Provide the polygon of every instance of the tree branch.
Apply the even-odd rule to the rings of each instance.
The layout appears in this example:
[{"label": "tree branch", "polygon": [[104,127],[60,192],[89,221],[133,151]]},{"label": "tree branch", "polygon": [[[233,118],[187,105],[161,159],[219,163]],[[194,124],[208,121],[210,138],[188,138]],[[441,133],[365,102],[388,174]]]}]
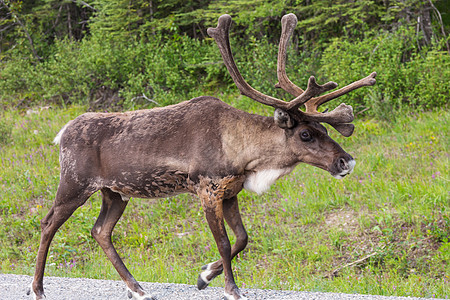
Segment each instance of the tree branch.
[{"label": "tree branch", "polygon": [[97,11],[97,9],[96,9],[87,3],[81,0],[72,0],[73,3],[77,4],[81,4],[81,5],[89,8],[93,10],[93,11]]},{"label": "tree branch", "polygon": [[29,33],[26,27],[19,18],[15,15],[13,16],[16,18],[17,22],[22,28],[22,29],[26,35],[28,40],[30,44],[31,50],[35,59],[38,61],[42,59],[37,53],[36,49],[35,49],[33,41],[30,34]]},{"label": "tree branch", "polygon": [[12,11],[11,10],[7,4],[2,0],[1,3],[11,14],[11,15],[16,21],[15,23],[19,24],[22,29],[24,32],[30,44],[31,50],[35,59],[38,61],[42,59],[37,53],[36,49],[35,49],[33,41],[26,27],[17,15]]},{"label": "tree branch", "polygon": [[[430,5],[433,9],[436,14],[437,14],[438,18],[438,20],[442,34],[445,41],[446,35],[442,19],[442,17],[439,11],[434,5],[431,0],[428,0],[428,1]],[[447,52],[448,52],[450,56],[450,49],[448,41],[446,41]]]},{"label": "tree branch", "polygon": [[149,98],[143,93],[142,96],[138,96],[131,99],[130,101],[134,101],[134,100],[143,98],[150,102],[151,102],[159,106],[160,104],[154,100]]}]

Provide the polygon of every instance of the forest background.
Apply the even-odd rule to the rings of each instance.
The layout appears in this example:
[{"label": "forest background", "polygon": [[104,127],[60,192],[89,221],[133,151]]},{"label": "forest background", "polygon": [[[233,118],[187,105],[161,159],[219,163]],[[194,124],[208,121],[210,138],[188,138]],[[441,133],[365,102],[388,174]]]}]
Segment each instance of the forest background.
[{"label": "forest background", "polygon": [[[271,115],[274,110],[240,95],[223,64],[215,42],[206,35],[206,28],[217,26],[217,18],[224,13],[232,14],[231,43],[238,67],[251,85],[262,92],[287,100],[291,96],[275,88],[277,47],[281,29],[280,18],[287,13],[296,13],[299,22],[288,50],[287,72],[292,81],[302,88],[313,74],[320,84],[332,80],[343,86],[377,71],[377,85],[357,90],[338,99],[354,107],[356,132],[345,139],[332,130],[328,133],[358,160],[355,172],[344,180],[337,181],[324,171],[302,164],[261,196],[244,191],[239,194],[241,213],[250,238],[248,246],[232,264],[240,287],[408,296],[448,298],[450,294],[450,234],[449,153],[450,145],[448,100],[450,96],[450,4],[448,0],[272,1],[263,0],[197,1],[64,0],[0,1],[0,272],[32,275],[40,237],[40,221],[51,207],[59,181],[58,148],[51,143],[55,135],[68,121],[87,111],[118,111],[169,105],[203,95],[216,96],[231,105],[249,112]],[[115,229],[113,239],[119,253],[138,280],[195,284],[201,265],[218,259],[218,253],[197,199],[189,194],[167,199],[133,199]],[[101,206],[101,195],[97,192],[58,232],[51,246],[46,268],[46,276],[84,277],[121,280],[90,234]],[[210,284],[221,287],[224,281],[220,278]]]},{"label": "forest background", "polygon": [[357,112],[389,118],[392,110],[425,109],[446,105],[449,97],[450,63],[449,31],[450,27],[449,0],[434,1],[429,0],[295,1],[240,0],[226,1],[181,1],[177,0],[149,1],[138,0],[96,1],[64,0],[16,1],[0,0],[0,103],[4,106],[30,106],[34,103],[51,104],[90,103],[91,109],[124,108],[130,109],[175,103],[203,94],[216,94],[235,89],[214,42],[206,33],[207,27],[215,27],[218,17],[225,12],[233,16],[234,22],[231,34],[233,52],[245,78],[256,88],[283,98],[287,95],[275,89],[277,45],[281,30],[280,18],[286,13],[294,13],[300,19],[289,52],[288,74],[295,83],[305,86],[309,76],[314,75],[322,82],[332,80],[342,85],[365,76],[374,70],[378,72],[378,84],[368,92],[359,90],[343,100],[353,105]]}]

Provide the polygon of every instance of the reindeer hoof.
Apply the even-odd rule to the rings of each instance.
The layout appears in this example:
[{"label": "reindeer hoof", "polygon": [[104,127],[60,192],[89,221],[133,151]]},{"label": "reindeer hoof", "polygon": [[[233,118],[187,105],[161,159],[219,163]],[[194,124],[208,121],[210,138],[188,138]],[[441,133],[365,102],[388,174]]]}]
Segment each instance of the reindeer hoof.
[{"label": "reindeer hoof", "polygon": [[211,281],[223,272],[223,268],[220,264],[220,266],[215,268],[213,267],[215,263],[209,263],[209,264],[202,266],[201,269],[203,270],[198,277],[197,286],[199,290],[205,289]]},{"label": "reindeer hoof", "polygon": [[208,279],[208,276],[210,276],[212,272],[211,268],[211,264],[208,264],[203,266],[200,268],[204,271],[198,276],[197,286],[199,290],[205,289],[214,277],[210,279]]},{"label": "reindeer hoof", "polygon": [[127,295],[129,299],[138,300],[156,300],[158,299],[154,296],[149,295],[145,295],[141,296],[134,292],[133,292],[129,289],[128,288]]},{"label": "reindeer hoof", "polygon": [[210,283],[205,282],[202,278],[200,274],[197,281],[197,287],[200,291],[201,290],[205,289],[208,285]]},{"label": "reindeer hoof", "polygon": [[31,285],[30,287],[26,292],[27,296],[32,296],[33,298],[31,299],[36,300],[46,299],[46,297],[44,293],[43,293],[39,295],[35,294]]},{"label": "reindeer hoof", "polygon": [[235,284],[234,287],[225,287],[224,294],[224,299],[227,300],[248,300],[248,298],[244,296],[242,292],[240,290]]},{"label": "reindeer hoof", "polygon": [[248,300],[248,298],[239,293],[240,294],[235,295],[231,295],[226,293],[227,292],[224,292],[224,296],[223,299],[226,300]]}]

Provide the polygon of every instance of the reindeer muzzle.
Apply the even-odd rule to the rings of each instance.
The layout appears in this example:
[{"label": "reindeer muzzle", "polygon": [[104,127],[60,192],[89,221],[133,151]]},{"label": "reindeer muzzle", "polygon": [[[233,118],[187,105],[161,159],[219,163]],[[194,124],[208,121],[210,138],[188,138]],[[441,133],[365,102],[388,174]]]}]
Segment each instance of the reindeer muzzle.
[{"label": "reindeer muzzle", "polygon": [[330,170],[331,175],[338,179],[341,179],[352,172],[356,163],[356,162],[353,158],[353,157],[348,154],[346,154],[336,159],[332,166]]}]

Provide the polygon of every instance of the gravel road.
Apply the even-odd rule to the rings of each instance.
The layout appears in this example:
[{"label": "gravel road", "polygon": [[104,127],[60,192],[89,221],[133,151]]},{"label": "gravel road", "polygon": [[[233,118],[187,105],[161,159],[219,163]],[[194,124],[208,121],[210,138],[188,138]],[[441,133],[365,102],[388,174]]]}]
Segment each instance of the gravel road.
[{"label": "gravel road", "polygon": [[[46,292],[47,300],[51,300],[55,299],[62,300],[97,300],[101,299],[110,300],[128,300],[124,284],[120,281],[90,279],[72,278],[44,277],[44,287]],[[359,295],[328,293],[320,293],[289,291],[263,290],[250,289],[242,289],[243,293],[251,300],[338,300],[367,300],[371,299],[378,300],[401,300],[426,299],[424,298],[394,297]],[[141,284],[149,293],[153,293],[160,300],[198,300],[217,300],[222,299],[223,289],[221,288],[208,287],[207,289],[200,291],[194,286],[181,284],[159,283],[148,283],[142,282]],[[32,299],[25,294],[32,281],[32,277],[24,275],[0,274],[0,300],[13,300]]]}]

